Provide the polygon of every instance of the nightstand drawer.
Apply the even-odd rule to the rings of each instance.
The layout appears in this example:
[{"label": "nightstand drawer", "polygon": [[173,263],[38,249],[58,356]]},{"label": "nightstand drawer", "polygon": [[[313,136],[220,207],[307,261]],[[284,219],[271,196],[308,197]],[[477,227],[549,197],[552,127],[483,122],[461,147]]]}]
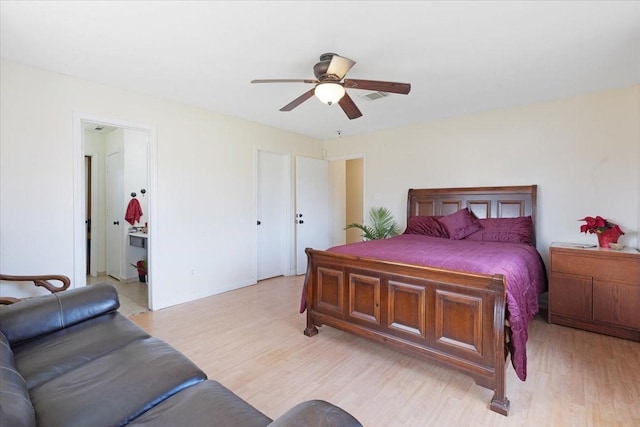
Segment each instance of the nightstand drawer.
[{"label": "nightstand drawer", "polygon": [[551,261],[551,271],[568,274],[574,274],[592,277],[598,279],[635,283],[640,285],[640,263],[636,260],[619,257],[604,257],[601,252],[587,253],[583,254],[555,253]]}]

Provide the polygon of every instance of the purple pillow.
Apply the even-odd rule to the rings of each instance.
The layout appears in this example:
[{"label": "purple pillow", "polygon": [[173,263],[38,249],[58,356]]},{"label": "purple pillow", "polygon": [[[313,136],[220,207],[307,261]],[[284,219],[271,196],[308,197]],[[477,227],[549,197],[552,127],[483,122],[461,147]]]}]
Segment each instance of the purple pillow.
[{"label": "purple pillow", "polygon": [[406,230],[404,234],[415,234],[443,238],[448,238],[449,236],[446,229],[438,220],[439,216],[415,216],[409,218]]},{"label": "purple pillow", "polygon": [[467,237],[468,240],[481,241],[490,241],[499,242],[532,244],[533,224],[531,216],[510,218],[494,218],[480,219],[479,221],[483,228]]},{"label": "purple pillow", "polygon": [[482,229],[482,226],[477,217],[466,208],[464,208],[452,214],[443,217],[439,220],[443,225],[447,231],[450,239],[455,240],[460,240],[475,232]]}]

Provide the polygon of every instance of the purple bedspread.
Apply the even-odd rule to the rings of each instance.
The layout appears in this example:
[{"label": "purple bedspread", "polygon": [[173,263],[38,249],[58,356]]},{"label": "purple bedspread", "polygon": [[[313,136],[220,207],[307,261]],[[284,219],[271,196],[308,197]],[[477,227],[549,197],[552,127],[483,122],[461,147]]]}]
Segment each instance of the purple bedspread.
[{"label": "purple bedspread", "polygon": [[538,298],[546,289],[546,274],[543,262],[535,247],[525,244],[443,239],[420,235],[404,234],[388,239],[362,242],[330,248],[329,251],[371,258],[436,267],[445,269],[487,274],[502,274],[506,277],[507,291],[507,317],[511,330],[510,348],[512,364],[518,376],[523,382],[526,378],[526,344],[528,336],[528,324],[538,311]]}]

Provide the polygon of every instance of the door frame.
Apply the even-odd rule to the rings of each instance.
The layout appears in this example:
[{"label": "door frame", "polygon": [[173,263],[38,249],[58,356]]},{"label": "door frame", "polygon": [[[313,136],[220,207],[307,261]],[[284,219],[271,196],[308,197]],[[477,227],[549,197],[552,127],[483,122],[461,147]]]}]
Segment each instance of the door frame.
[{"label": "door frame", "polygon": [[148,190],[147,188],[149,222],[156,225],[149,228],[148,243],[148,291],[149,309],[154,310],[154,287],[152,286],[154,274],[153,256],[157,249],[157,224],[150,221],[157,219],[157,199],[156,195],[157,181],[157,136],[155,127],[126,121],[79,112],[73,112],[73,210],[74,214],[73,225],[74,276],[72,279],[73,287],[81,287],[86,286],[86,260],[85,193],[84,189],[85,183],[84,158],[85,154],[85,144],[83,123],[88,122],[145,132],[148,136]]}]

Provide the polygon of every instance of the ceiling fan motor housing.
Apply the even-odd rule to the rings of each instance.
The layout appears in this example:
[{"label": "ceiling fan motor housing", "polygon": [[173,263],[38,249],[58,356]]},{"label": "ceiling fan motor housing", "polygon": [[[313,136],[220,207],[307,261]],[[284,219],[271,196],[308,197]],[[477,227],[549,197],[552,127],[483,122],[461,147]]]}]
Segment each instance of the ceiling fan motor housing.
[{"label": "ceiling fan motor housing", "polygon": [[313,68],[314,74],[319,81],[327,80],[331,80],[338,81],[337,76],[327,76],[326,73],[333,57],[333,56],[338,54],[332,53],[325,53],[320,56],[320,62],[316,63]]}]

